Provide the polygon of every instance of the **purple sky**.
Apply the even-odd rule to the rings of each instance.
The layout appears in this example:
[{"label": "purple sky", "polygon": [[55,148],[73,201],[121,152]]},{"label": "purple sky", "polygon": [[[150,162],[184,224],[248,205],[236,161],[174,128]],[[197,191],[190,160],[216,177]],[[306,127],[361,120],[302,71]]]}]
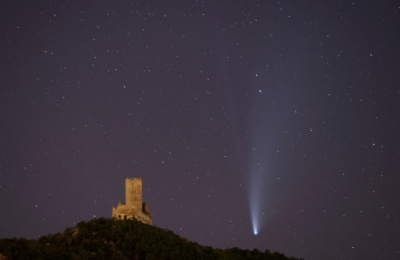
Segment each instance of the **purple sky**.
[{"label": "purple sky", "polygon": [[[124,199],[124,178],[140,176],[143,180],[143,199],[148,202],[154,225],[171,230],[199,244],[222,248],[231,247],[267,249],[306,259],[398,259],[400,255],[400,1],[226,1],[1,1],[0,13],[0,237],[20,237],[35,238],[50,233],[62,232],[65,228],[98,217],[111,217],[111,208]],[[250,207],[257,220],[259,234],[254,237]]]}]

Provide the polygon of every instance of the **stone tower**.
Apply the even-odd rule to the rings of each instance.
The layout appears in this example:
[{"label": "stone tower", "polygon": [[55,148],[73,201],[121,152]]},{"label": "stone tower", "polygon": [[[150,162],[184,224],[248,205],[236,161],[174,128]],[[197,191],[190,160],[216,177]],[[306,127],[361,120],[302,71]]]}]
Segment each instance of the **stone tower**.
[{"label": "stone tower", "polygon": [[139,210],[142,206],[142,179],[138,178],[126,178],[125,181],[125,197],[126,205],[128,205],[135,206]]},{"label": "stone tower", "polygon": [[142,179],[138,178],[125,178],[125,203],[120,201],[117,208],[112,207],[112,217],[119,219],[131,218],[135,218],[147,224],[152,224],[152,219],[148,209],[148,206],[146,202],[142,203]]}]

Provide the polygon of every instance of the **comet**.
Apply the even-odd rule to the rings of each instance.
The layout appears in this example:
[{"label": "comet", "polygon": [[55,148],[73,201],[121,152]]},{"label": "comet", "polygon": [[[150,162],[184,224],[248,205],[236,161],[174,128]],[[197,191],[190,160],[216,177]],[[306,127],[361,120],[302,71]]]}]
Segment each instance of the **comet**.
[{"label": "comet", "polygon": [[267,173],[264,164],[260,160],[256,160],[251,168],[249,176],[248,185],[249,203],[251,223],[252,223],[253,235],[257,236],[264,225],[266,221],[265,218],[267,217],[263,214],[266,204],[266,189],[268,185],[266,183],[267,177]]},{"label": "comet", "polygon": [[252,232],[254,236],[259,235],[267,222],[267,214],[264,212],[269,212],[271,207],[272,184],[271,174],[274,168],[274,158],[273,154],[276,149],[275,131],[271,124],[275,120],[274,115],[271,111],[270,107],[270,103],[266,101],[264,93],[261,87],[257,86],[252,93],[252,101],[246,134],[247,138],[246,157],[245,179],[247,187],[248,199]]}]

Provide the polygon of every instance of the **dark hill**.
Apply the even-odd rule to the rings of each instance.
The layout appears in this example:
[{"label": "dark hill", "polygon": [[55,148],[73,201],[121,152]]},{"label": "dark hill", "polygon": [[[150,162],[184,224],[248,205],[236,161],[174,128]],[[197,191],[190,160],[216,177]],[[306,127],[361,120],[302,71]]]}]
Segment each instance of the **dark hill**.
[{"label": "dark hill", "polygon": [[271,253],[267,250],[264,253],[256,249],[252,250],[244,250],[237,248],[225,249],[225,250],[202,246],[179,236],[171,231],[144,224],[136,220],[116,220],[102,218],[92,220],[88,222],[81,222],[74,228],[68,228],[62,233],[53,234],[41,237],[37,240],[17,239],[0,239],[0,260],[7,259],[127,259],[182,259],[186,260],[191,259],[266,259],[270,260],[287,259],[297,259],[295,258],[289,258],[277,252]]}]

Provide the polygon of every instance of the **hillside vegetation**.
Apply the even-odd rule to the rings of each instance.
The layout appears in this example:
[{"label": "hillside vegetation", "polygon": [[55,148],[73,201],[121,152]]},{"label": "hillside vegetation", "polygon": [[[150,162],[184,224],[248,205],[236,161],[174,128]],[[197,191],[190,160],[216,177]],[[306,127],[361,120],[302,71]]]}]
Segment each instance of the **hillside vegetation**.
[{"label": "hillside vegetation", "polygon": [[252,250],[244,250],[237,248],[232,248],[223,250],[199,245],[177,235],[171,231],[144,224],[136,220],[117,220],[101,218],[85,222],[79,222],[75,228],[68,228],[62,233],[53,234],[41,237],[37,240],[17,239],[0,239],[0,260],[7,259],[128,259],[141,259],[145,260],[156,259],[186,260],[193,259],[224,259],[228,260],[243,259],[259,259],[272,260],[297,259],[287,257],[280,253],[276,252],[272,253],[267,250],[263,252],[256,249]]}]

